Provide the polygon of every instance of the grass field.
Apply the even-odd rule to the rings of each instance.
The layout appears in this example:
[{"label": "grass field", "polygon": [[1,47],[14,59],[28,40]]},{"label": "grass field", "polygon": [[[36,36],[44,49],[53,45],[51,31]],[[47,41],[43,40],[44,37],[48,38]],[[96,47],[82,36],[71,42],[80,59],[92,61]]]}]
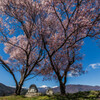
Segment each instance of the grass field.
[{"label": "grass field", "polygon": [[29,98],[27,98],[23,96],[13,96],[15,95],[10,96],[0,97],[0,100],[100,100],[99,96],[100,92],[98,91],[90,91],[86,92],[80,92],[72,94],[66,94],[66,96],[57,95],[49,96],[40,96]]}]

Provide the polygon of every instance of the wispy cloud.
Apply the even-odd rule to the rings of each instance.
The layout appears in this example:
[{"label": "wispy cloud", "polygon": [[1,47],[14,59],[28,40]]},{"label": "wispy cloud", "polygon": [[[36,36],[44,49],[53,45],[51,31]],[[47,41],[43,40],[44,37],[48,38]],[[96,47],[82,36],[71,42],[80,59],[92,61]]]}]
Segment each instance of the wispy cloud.
[{"label": "wispy cloud", "polygon": [[68,77],[73,77],[73,75],[74,71],[72,70],[69,74],[68,72]]},{"label": "wispy cloud", "polygon": [[68,77],[73,77],[72,73],[70,73],[69,72]]},{"label": "wispy cloud", "polygon": [[86,67],[86,72],[92,69],[95,69],[100,68],[100,63],[92,63],[94,64],[89,64],[87,68]]},{"label": "wispy cloud", "polygon": [[95,64],[91,64],[87,67],[91,67],[93,69],[99,68],[100,67],[100,63],[93,63]]},{"label": "wispy cloud", "polygon": [[68,73],[68,77],[74,77],[79,75],[79,73],[74,71],[73,69],[72,71]]}]

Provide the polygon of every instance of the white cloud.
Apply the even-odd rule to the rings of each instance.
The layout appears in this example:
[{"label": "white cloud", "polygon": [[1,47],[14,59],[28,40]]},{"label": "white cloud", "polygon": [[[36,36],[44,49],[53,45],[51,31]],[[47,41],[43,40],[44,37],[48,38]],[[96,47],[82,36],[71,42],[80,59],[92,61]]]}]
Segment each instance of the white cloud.
[{"label": "white cloud", "polygon": [[69,74],[68,72],[68,77],[78,76],[79,74],[79,73],[74,71],[73,69]]},{"label": "white cloud", "polygon": [[95,64],[91,64],[87,67],[90,67],[94,69],[99,68],[100,67],[100,63],[93,63]]},{"label": "white cloud", "polygon": [[74,71],[72,70],[69,74],[68,72],[68,77],[73,77],[73,75]]},{"label": "white cloud", "polygon": [[59,86],[54,86],[51,88],[55,88]]},{"label": "white cloud", "polygon": [[68,77],[73,77],[72,73],[70,73],[69,72]]},{"label": "white cloud", "polygon": [[17,86],[7,86],[10,87],[15,88]]},{"label": "white cloud", "polygon": [[42,85],[42,86],[39,87],[41,88],[47,88],[47,86],[46,85]]},{"label": "white cloud", "polygon": [[[16,88],[16,86],[7,86],[9,87]],[[23,87],[21,88],[27,89],[27,87]]]}]

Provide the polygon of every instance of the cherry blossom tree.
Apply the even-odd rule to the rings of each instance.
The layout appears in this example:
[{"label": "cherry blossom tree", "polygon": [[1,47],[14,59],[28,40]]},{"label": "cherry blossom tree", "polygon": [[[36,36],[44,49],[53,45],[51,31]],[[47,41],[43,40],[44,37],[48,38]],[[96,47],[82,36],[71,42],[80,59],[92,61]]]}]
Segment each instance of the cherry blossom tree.
[{"label": "cherry blossom tree", "polygon": [[[25,81],[31,78],[34,78],[32,77],[36,75],[40,72],[37,72],[38,69],[41,63],[40,63],[43,58],[42,55],[42,50],[36,45],[36,41],[32,39],[28,40],[27,39],[25,35],[18,35],[20,36],[16,37],[15,36],[11,38],[5,43],[4,42],[5,47],[4,49],[5,53],[9,54],[10,57],[6,60],[4,60],[0,59],[0,61],[3,67],[9,72],[13,75],[15,83],[16,83],[16,89],[15,93],[18,95],[20,94],[22,86],[24,82]],[[13,73],[15,73],[18,72],[17,74],[20,74],[20,79],[18,79],[14,76],[17,76]]]},{"label": "cherry blossom tree", "polygon": [[83,43],[82,42],[84,38],[89,37],[99,37],[100,31],[100,14],[99,10],[100,8],[100,4],[99,0],[42,0],[44,8],[44,10],[47,14],[47,16],[43,22],[42,20],[42,28],[39,29],[43,31],[40,31],[39,33],[41,37],[42,41],[42,44],[41,44],[45,50],[48,56],[47,57],[46,64],[44,65],[48,66],[45,72],[48,72],[42,74],[49,76],[54,76],[59,81],[61,94],[65,94],[65,87],[67,80],[68,74],[76,75],[83,73],[82,68],[82,64],[79,64],[78,61],[82,59],[82,57],[79,53]]},{"label": "cherry blossom tree", "polygon": [[[37,35],[37,28],[38,18],[39,12],[37,3],[30,0],[26,2],[26,0],[20,0],[22,1],[16,0],[0,0],[0,5],[1,3],[0,10],[1,15],[0,18],[0,35],[1,39],[0,40],[5,46],[4,50],[9,56],[10,57],[6,60],[3,59],[3,57],[0,57],[0,63],[5,70],[11,74],[15,82],[16,86],[15,94],[18,95],[20,95],[22,87],[25,81],[30,79],[39,74],[38,68],[40,70],[41,62],[44,58],[44,54],[42,49],[41,48],[38,44]],[[16,73],[19,74],[20,74],[20,79],[17,79],[16,77]]]}]

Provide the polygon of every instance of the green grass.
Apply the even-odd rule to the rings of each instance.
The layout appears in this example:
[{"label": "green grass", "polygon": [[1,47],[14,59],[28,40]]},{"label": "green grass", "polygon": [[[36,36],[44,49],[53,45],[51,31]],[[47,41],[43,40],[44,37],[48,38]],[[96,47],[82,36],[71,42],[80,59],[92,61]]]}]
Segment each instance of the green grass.
[{"label": "green grass", "polygon": [[27,98],[23,96],[8,96],[4,97],[1,97],[0,100],[69,100],[67,99],[65,98],[67,97],[57,96],[41,96],[35,97]]},{"label": "green grass", "polygon": [[35,97],[27,98],[23,96],[13,96],[15,95],[10,96],[0,97],[0,100],[96,100],[100,100],[100,99],[98,99],[98,95],[100,94],[100,91],[89,91],[85,92],[80,92],[72,94],[66,94],[66,96],[62,96],[58,94],[51,96],[39,96]]}]

